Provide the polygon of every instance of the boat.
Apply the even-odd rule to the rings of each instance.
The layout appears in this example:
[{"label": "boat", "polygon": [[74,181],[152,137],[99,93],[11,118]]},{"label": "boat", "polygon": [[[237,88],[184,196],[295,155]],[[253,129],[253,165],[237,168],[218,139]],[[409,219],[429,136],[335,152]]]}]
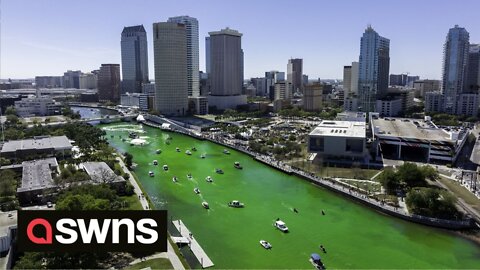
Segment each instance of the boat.
[{"label": "boat", "polygon": [[208,203],[204,201],[203,203],[202,201],[202,205],[205,209],[209,209],[209,204]]},{"label": "boat", "polygon": [[320,255],[316,253],[312,253],[309,260],[315,268],[320,270],[325,269],[326,269],[321,259]]},{"label": "boat", "polygon": [[163,165],[163,170],[168,171],[169,167],[168,169],[168,165]]},{"label": "boat", "polygon": [[188,179],[192,179],[192,174],[190,173],[186,175],[188,176],[187,177]]},{"label": "boat", "polygon": [[229,154],[231,153],[226,149],[225,150],[224,148],[223,153],[228,155]]},{"label": "boat", "polygon": [[203,154],[200,156],[203,160],[206,156],[206,154]]},{"label": "boat", "polygon": [[186,152],[184,152],[188,155],[191,155],[192,154],[190,150],[186,150]]},{"label": "boat", "polygon": [[272,247],[272,245],[268,242],[265,240],[260,240],[260,244],[266,249],[271,249]]},{"label": "boat", "polygon": [[213,182],[213,178],[212,180],[211,176],[207,176],[206,179],[207,182]]},{"label": "boat", "polygon": [[121,139],[123,143],[124,142],[127,140],[124,138]]},{"label": "boat", "polygon": [[180,150],[177,146],[176,148],[176,151],[179,152],[180,152]]},{"label": "boat", "polygon": [[154,172],[153,171],[149,171],[149,176],[152,177],[154,176]]},{"label": "boat", "polygon": [[157,149],[156,152],[156,154],[160,154],[162,152],[161,149]]},{"label": "boat", "polygon": [[197,151],[196,147],[192,147],[191,150],[193,151]]},{"label": "boat", "polygon": [[153,160],[153,165],[156,165],[154,166],[158,165],[158,161],[157,160]]},{"label": "boat", "polygon": [[173,182],[178,182],[177,178],[175,175],[172,179]]},{"label": "boat", "polygon": [[133,139],[134,139],[138,137],[138,134],[134,132],[129,132],[129,137]]},{"label": "boat", "polygon": [[231,207],[238,208],[242,208],[244,207],[244,203],[242,203],[236,200],[234,200],[230,202],[229,201],[228,206]]},{"label": "boat", "polygon": [[219,168],[215,169],[216,173],[221,174],[223,174],[224,173],[222,169],[217,169]]},{"label": "boat", "polygon": [[194,191],[196,194],[200,194],[200,192],[199,188],[194,188]]},{"label": "boat", "polygon": [[243,168],[240,164],[239,162],[235,162],[234,165],[235,168],[239,169],[243,169]]},{"label": "boat", "polygon": [[285,223],[286,222],[280,221],[282,220],[278,220],[272,225],[281,231],[284,232],[288,232],[288,228]]}]

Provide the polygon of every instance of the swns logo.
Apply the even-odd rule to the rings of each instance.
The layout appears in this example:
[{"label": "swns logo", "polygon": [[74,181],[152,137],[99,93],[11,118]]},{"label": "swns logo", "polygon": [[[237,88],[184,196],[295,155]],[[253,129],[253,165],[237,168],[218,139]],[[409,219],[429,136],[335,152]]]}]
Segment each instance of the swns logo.
[{"label": "swns logo", "polygon": [[92,252],[100,250],[105,251],[146,252],[154,251],[167,252],[167,211],[160,210],[146,211],[44,211],[40,210],[32,211],[18,211],[18,248],[22,251],[46,251],[69,252]]}]

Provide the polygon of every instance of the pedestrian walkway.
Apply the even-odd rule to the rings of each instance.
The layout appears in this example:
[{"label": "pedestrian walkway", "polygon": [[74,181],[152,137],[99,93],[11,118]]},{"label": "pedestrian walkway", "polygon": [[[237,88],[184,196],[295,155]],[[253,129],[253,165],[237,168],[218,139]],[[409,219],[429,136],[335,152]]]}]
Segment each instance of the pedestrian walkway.
[{"label": "pedestrian walkway", "polygon": [[213,262],[210,259],[202,248],[185,225],[181,220],[174,220],[172,222],[177,229],[183,237],[187,238],[187,236],[190,240],[190,248],[193,253],[202,266],[202,268],[206,268],[214,266]]}]

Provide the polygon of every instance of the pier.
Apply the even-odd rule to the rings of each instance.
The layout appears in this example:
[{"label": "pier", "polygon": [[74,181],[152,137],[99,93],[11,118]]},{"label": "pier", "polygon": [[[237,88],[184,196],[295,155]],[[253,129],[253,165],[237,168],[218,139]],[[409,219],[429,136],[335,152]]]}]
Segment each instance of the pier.
[{"label": "pier", "polygon": [[[193,236],[191,236],[191,233],[185,225],[181,220],[173,220],[172,222],[182,236],[183,237],[178,237],[179,242],[185,242],[186,239],[189,240],[189,246],[191,250],[197,259],[200,263],[202,267],[202,268],[206,268],[214,266],[214,264]],[[174,238],[173,236],[172,239]]]}]

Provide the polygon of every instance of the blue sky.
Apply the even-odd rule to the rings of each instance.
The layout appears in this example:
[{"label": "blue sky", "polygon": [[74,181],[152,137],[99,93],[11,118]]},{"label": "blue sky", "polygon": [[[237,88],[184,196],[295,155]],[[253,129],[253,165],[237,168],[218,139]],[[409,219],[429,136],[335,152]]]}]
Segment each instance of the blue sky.
[{"label": "blue sky", "polygon": [[342,78],[343,66],[358,60],[360,38],[367,25],[371,24],[379,34],[390,39],[390,73],[410,72],[423,78],[440,79],[443,45],[448,29],[457,24],[469,30],[471,43],[480,43],[480,31],[478,20],[480,1],[472,0],[453,1],[439,0],[392,0],[388,1],[374,0],[296,1],[274,0],[202,0],[165,1],[161,0],[1,0],[1,78],[31,78],[37,75],[61,75],[67,69],[90,71],[99,67],[103,63],[120,63],[120,34],[124,26],[143,24],[148,32],[150,77],[153,79],[152,22],[166,21],[170,16],[187,15],[198,18],[200,27],[200,70],[205,68],[204,38],[208,33],[228,26],[243,33],[242,44],[245,54],[245,78],[261,76],[268,70],[286,71],[287,60],[291,57],[304,59],[304,72],[311,78]]}]

